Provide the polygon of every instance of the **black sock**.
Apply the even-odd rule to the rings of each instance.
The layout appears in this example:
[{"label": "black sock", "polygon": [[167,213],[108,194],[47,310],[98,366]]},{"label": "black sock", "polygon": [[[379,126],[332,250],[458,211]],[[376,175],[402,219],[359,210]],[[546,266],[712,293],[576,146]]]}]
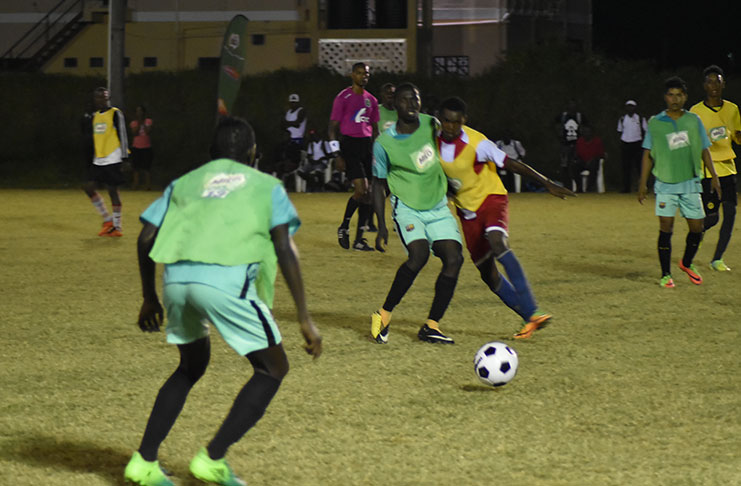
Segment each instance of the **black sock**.
[{"label": "black sock", "polygon": [[217,460],[224,457],[228,448],[242,437],[263,415],[267,407],[279,388],[281,381],[264,373],[256,372],[253,376],[245,385],[237,396],[229,413],[217,433],[207,447],[208,454],[213,459]]},{"label": "black sock", "polygon": [[352,217],[359,205],[357,200],[352,197],[350,197],[347,203],[343,221],[341,224],[341,228],[348,229],[349,227],[350,221]]},{"label": "black sock", "polygon": [[361,203],[358,207],[358,212],[357,233],[354,241],[359,241],[363,235],[363,231],[362,227],[368,224],[369,217],[371,213],[371,207],[369,204]]},{"label": "black sock", "polygon": [[152,461],[157,460],[157,453],[160,445],[165,439],[181,411],[189,393],[195,382],[190,379],[185,372],[178,368],[170,377],[160,389],[151,413],[138,451],[145,460]]},{"label": "black sock", "polygon": [[400,266],[397,272],[394,280],[383,305],[384,310],[391,312],[401,300],[413,283],[418,273],[410,269],[405,263]]},{"label": "black sock", "polygon": [[721,260],[730,240],[735,220],[736,212],[736,208],[733,202],[722,202],[723,212],[723,220],[719,232],[719,236],[713,260]]},{"label": "black sock", "polygon": [[671,269],[671,241],[672,233],[668,233],[660,231],[658,242],[658,251],[662,274],[662,276],[669,275],[671,274],[670,267]]},{"label": "black sock", "polygon": [[435,286],[435,294],[428,318],[437,322],[441,320],[449,304],[452,299],[457,282],[457,277],[451,277],[441,274],[440,274],[437,279]]},{"label": "black sock", "polygon": [[689,267],[692,263],[692,261],[697,252],[699,245],[702,240],[704,233],[700,233],[688,232],[686,239],[686,243],[684,255],[682,259],[682,263],[685,267]]}]

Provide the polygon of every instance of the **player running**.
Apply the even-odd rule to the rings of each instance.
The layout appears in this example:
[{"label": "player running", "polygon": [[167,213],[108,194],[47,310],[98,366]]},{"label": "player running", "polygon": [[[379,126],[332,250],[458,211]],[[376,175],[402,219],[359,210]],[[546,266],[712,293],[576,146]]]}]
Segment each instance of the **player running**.
[{"label": "player running", "polygon": [[211,442],[200,450],[190,463],[190,471],[196,478],[226,486],[237,486],[247,484],[234,474],[224,458],[228,448],[235,443],[261,418],[288,371],[288,361],[281,343],[281,335],[270,310],[278,264],[294,299],[307,352],[317,358],[322,352],[322,340],[308,313],[297,255],[291,236],[301,223],[279,180],[249,167],[255,153],[254,134],[251,126],[241,119],[228,117],[219,121],[211,149],[212,161],[186,174],[169,185],[164,194],[145,210],[141,217],[144,226],[138,240],[139,264],[144,298],[138,321],[142,331],[158,331],[162,320],[162,309],[155,290],[155,261],[164,263],[164,301],[168,314],[167,341],[178,345],[181,363],[159,391],[139,448],[125,469],[125,479],[141,486],[170,486],[174,483],[163,473],[157,460],[158,450],[177,418],[192,387],[206,371],[210,355],[209,322],[215,327],[230,346],[252,364],[255,372],[238,394],[229,413]]},{"label": "player running", "polygon": [[418,332],[418,339],[428,342],[453,344],[454,340],[443,334],[438,325],[453,296],[463,259],[461,237],[455,220],[447,206],[446,192],[447,182],[439,162],[434,138],[439,125],[435,118],[420,113],[421,101],[418,89],[412,83],[404,83],[396,88],[395,101],[398,121],[378,137],[374,145],[373,192],[374,207],[379,219],[376,249],[382,251],[388,240],[388,230],[385,223],[385,199],[388,187],[391,194],[392,216],[398,233],[408,253],[408,259],[399,268],[382,307],[371,315],[371,336],[378,343],[387,343],[392,311],[406,293],[429,258],[430,247],[443,264],[435,285],[435,293],[427,321]]},{"label": "player running", "polygon": [[[497,296],[524,320],[524,327],[513,336],[518,339],[530,338],[534,331],[545,326],[552,316],[539,311],[525,274],[518,260],[508,243],[508,199],[507,192],[497,172],[497,168],[504,168],[530,178],[540,183],[553,195],[563,199],[569,196],[575,196],[573,192],[551,181],[526,164],[510,158],[484,135],[466,126],[466,103],[458,97],[452,97],[443,101],[440,108],[440,119],[442,127],[438,137],[441,164],[450,184],[458,214],[471,258],[478,269],[482,279]],[[505,269],[507,277],[500,274],[496,266],[496,261]]]}]

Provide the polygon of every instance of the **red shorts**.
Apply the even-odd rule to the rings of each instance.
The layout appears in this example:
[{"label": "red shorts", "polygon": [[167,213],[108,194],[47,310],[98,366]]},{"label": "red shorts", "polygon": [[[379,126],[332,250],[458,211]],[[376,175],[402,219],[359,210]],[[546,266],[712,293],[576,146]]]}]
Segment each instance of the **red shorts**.
[{"label": "red shorts", "polygon": [[457,210],[461,223],[463,233],[466,241],[466,245],[473,261],[477,263],[486,257],[490,251],[492,251],[486,236],[487,232],[495,228],[504,232],[506,236],[508,229],[508,196],[504,194],[502,195],[489,195],[484,201],[475,213],[475,216],[471,213],[466,214],[459,209]]}]

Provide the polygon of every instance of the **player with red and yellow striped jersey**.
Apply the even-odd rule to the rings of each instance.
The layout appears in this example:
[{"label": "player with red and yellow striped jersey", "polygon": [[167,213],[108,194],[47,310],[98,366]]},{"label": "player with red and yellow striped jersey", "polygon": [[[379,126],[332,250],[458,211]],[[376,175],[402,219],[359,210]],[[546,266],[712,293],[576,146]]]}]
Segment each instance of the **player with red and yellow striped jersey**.
[{"label": "player with red and yellow striped jersey", "polygon": [[[442,167],[448,179],[468,249],[482,279],[503,302],[523,318],[525,325],[514,337],[520,339],[531,337],[534,331],[546,324],[552,316],[539,311],[523,269],[508,244],[508,199],[507,192],[497,172],[497,167],[507,169],[538,181],[553,195],[562,198],[573,196],[573,192],[553,182],[522,162],[511,159],[483,134],[466,126],[466,104],[459,97],[445,99],[441,106],[440,117],[442,128],[438,137],[438,145]],[[507,277],[500,274],[496,266],[496,260],[504,267]]]}]

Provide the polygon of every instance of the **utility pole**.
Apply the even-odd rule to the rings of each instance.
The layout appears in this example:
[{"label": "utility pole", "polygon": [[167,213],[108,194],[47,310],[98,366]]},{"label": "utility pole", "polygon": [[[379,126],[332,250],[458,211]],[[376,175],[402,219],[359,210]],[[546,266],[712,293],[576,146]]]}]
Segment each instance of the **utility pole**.
[{"label": "utility pole", "polygon": [[[433,33],[432,28],[433,6],[433,0],[418,0],[421,4],[422,16],[422,25],[417,27],[417,72],[426,76],[431,76],[432,72],[432,47]],[[416,23],[416,19],[412,20]]]},{"label": "utility pole", "polygon": [[124,108],[124,62],[125,28],[126,0],[109,0],[109,27],[108,50],[108,87],[112,105],[122,108]]}]

